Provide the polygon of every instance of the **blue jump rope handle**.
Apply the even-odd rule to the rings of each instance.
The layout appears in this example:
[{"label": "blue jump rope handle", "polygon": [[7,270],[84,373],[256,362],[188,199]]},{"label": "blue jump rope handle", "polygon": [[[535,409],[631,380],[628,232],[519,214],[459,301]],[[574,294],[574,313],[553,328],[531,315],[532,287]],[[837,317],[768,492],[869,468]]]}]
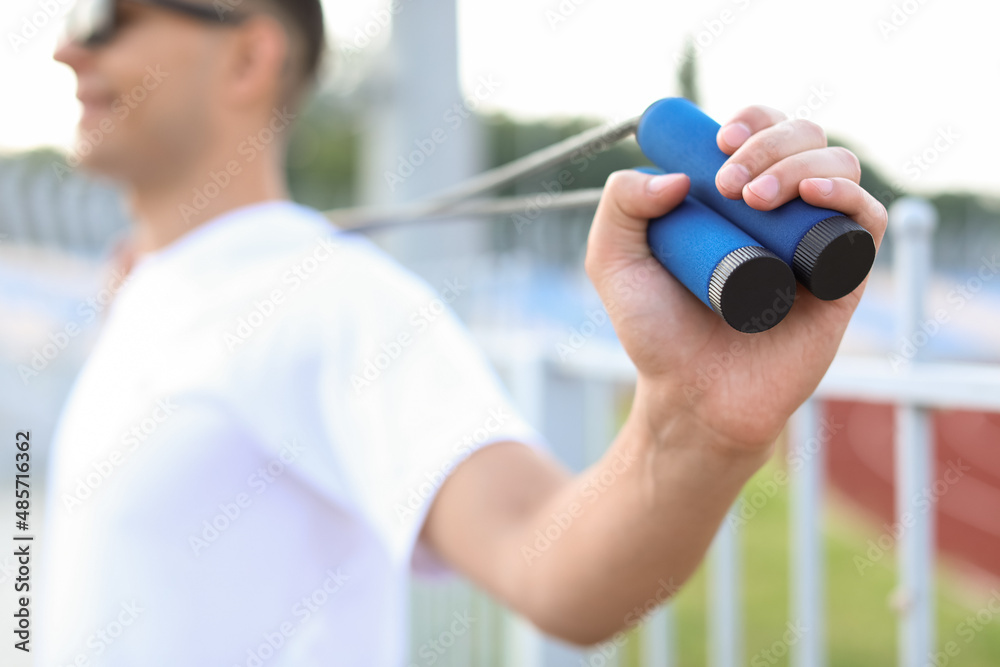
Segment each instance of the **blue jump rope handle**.
[{"label": "blue jump rope handle", "polygon": [[[795,279],[789,267],[739,228],[689,195],[681,204],[665,215],[650,221],[647,233],[647,239],[653,255],[670,273],[699,299],[723,317],[732,327],[747,333],[757,333],[773,327],[786,315],[795,298]],[[649,168],[637,168],[641,172],[655,174],[663,172]]]},{"label": "blue jump rope handle", "polygon": [[644,154],[656,165],[667,172],[683,172],[691,178],[690,196],[733,223],[791,267],[796,278],[817,297],[827,300],[840,298],[853,291],[869,273],[875,256],[874,240],[864,228],[839,212],[812,206],[797,198],[768,212],[753,209],[741,199],[731,200],[721,195],[715,184],[716,173],[729,157],[718,148],[716,138],[720,125],[688,100],[681,98],[666,98],[653,103],[641,117],[636,134],[637,141]]}]

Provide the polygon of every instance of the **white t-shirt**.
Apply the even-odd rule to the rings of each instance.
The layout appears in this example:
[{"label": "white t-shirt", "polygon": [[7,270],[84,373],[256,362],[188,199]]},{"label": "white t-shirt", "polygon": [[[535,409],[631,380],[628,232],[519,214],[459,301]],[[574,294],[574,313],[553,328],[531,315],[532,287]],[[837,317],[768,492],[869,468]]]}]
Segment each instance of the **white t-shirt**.
[{"label": "white t-shirt", "polygon": [[519,416],[490,365],[446,302],[464,289],[459,279],[437,292],[359,235],[340,234],[316,211],[289,202],[273,201],[232,211],[194,229],[162,250],[142,256],[112,305],[95,349],[75,383],[57,429],[49,488],[38,640],[42,667],[73,665],[228,667],[392,666],[404,665],[408,650],[408,578],[412,568],[434,571],[444,566],[416,542],[427,510],[446,475],[476,448],[491,442],[514,439],[539,448],[549,444]]}]

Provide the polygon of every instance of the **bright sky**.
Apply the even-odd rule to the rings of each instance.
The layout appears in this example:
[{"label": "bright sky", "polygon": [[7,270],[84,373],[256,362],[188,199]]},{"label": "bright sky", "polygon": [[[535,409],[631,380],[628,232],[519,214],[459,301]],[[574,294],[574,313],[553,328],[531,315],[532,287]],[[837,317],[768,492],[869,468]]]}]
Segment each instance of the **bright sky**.
[{"label": "bright sky", "polygon": [[[1000,154],[1000,132],[979,129],[993,127],[1000,115],[1000,50],[997,46],[1000,3],[988,0],[841,0],[834,4],[784,0],[506,0],[499,2],[460,0],[461,80],[471,86],[481,74],[493,75],[502,84],[487,104],[526,117],[582,114],[614,119],[637,114],[656,99],[676,93],[674,60],[689,33],[700,41],[700,79],[703,108],[719,121],[752,102],[767,104],[793,114],[801,109],[833,134],[844,137],[890,176],[916,192],[956,187],[1000,194],[1000,169],[992,156]],[[22,35],[25,19],[53,5],[63,13],[70,0],[5,0],[0,15],[0,76],[8,102],[0,107],[0,151],[45,145],[70,146],[79,110],[72,73],[50,60],[58,30],[52,20],[15,51],[11,35]],[[325,0],[331,33],[345,42],[376,16],[389,0]],[[406,12],[419,9],[417,0],[397,0]]]}]

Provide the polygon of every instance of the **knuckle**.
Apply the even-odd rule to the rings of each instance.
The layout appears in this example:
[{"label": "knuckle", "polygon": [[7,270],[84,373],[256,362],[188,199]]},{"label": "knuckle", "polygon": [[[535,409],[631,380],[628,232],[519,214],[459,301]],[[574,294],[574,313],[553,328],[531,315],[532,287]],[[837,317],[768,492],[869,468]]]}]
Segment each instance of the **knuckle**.
[{"label": "knuckle", "polygon": [[792,174],[803,178],[807,178],[809,174],[815,170],[810,157],[802,153],[797,153],[785,159],[788,167]]},{"label": "knuckle", "polygon": [[606,181],[604,196],[613,196],[619,192],[624,188],[624,180],[631,175],[627,172],[630,170],[620,170],[610,173]]},{"label": "knuckle", "polygon": [[793,133],[792,129],[784,122],[771,128],[765,133],[760,134],[753,143],[744,160],[751,172],[756,173],[775,163],[781,159],[786,151],[786,147]]},{"label": "knuckle", "polygon": [[774,125],[782,122],[787,119],[787,114],[777,109],[764,105],[758,105],[749,106],[746,111],[754,116],[760,123],[762,127]]},{"label": "knuckle", "polygon": [[853,188],[857,189],[863,203],[861,209],[864,213],[871,221],[875,230],[881,234],[885,232],[889,223],[889,215],[886,207],[881,201],[859,186],[855,184],[851,184]]},{"label": "knuckle", "polygon": [[885,230],[888,225],[888,213],[886,208],[882,203],[871,197],[873,212],[873,217],[880,230]]},{"label": "knuckle", "polygon": [[844,147],[837,146],[832,148],[845,165],[847,166],[849,177],[857,183],[860,179],[862,170],[860,161],[856,154]]},{"label": "knuckle", "polygon": [[742,122],[748,126],[754,134],[773,126],[783,121],[787,117],[783,112],[764,105],[751,105],[741,109],[722,125],[727,125],[736,122]]},{"label": "knuckle", "polygon": [[788,121],[796,134],[800,134],[805,137],[823,146],[827,146],[827,139],[825,131],[820,125],[808,119],[797,118]]},{"label": "knuckle", "polygon": [[584,259],[584,269],[585,273],[592,281],[596,279],[599,274],[598,270],[599,264],[599,259],[598,254],[592,243],[588,243]]}]

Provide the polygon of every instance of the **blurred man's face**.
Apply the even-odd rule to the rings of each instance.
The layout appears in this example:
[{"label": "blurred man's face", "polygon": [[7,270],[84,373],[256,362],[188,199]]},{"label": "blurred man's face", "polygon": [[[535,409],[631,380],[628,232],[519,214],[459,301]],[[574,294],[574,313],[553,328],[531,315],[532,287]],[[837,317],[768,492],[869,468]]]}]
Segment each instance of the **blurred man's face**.
[{"label": "blurred man's face", "polygon": [[211,148],[212,128],[222,121],[215,93],[218,57],[229,29],[159,7],[121,0],[116,6],[118,30],[110,41],[92,48],[66,42],[56,50],[55,59],[72,67],[78,78],[77,96],[84,106],[78,130],[78,144],[70,161],[125,182],[152,183],[183,171]]}]

